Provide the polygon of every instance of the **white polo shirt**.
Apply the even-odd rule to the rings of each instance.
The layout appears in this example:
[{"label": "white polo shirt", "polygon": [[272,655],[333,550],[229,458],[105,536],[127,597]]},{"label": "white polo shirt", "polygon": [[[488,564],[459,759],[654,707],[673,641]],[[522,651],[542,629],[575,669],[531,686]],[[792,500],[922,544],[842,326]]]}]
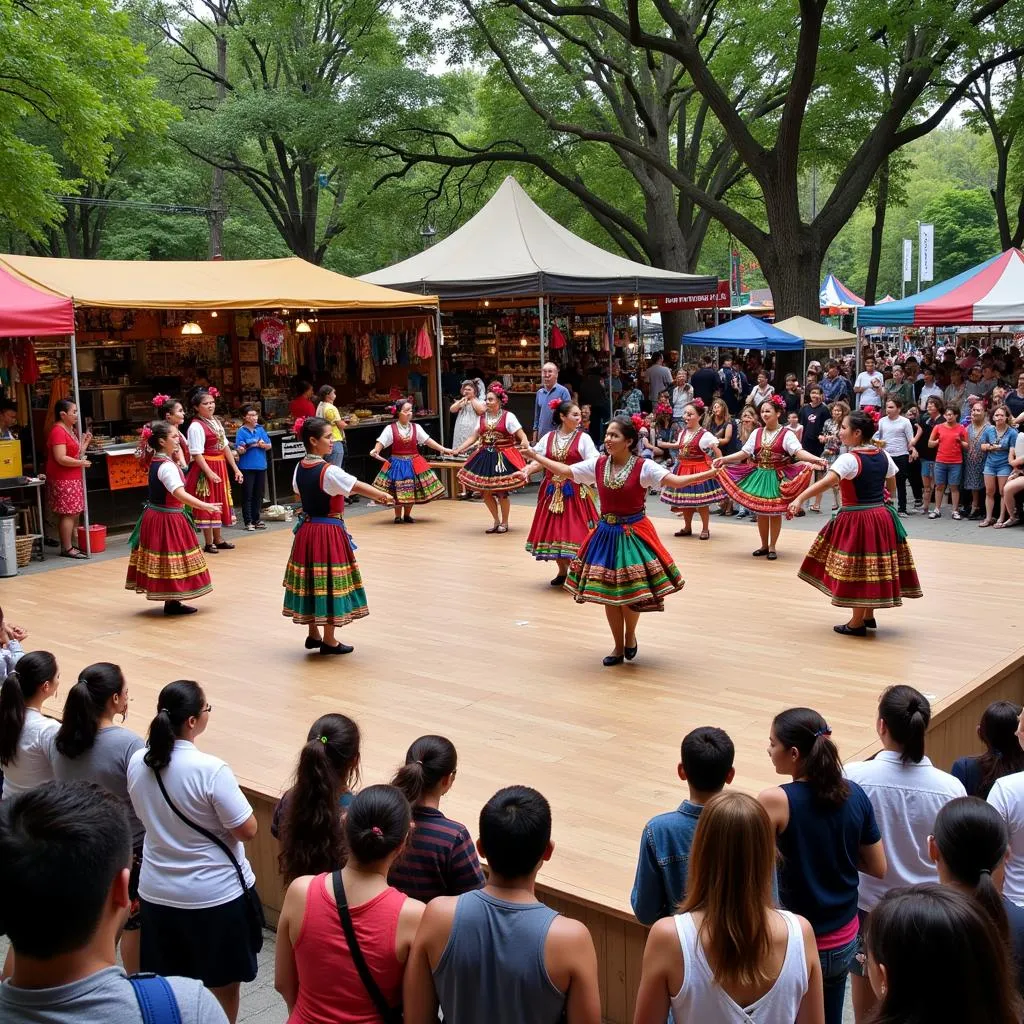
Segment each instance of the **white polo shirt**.
[{"label": "white polo shirt", "polygon": [[870,911],[885,892],[894,887],[938,881],[937,869],[928,854],[927,838],[932,833],[937,812],[952,799],[967,795],[964,786],[955,777],[934,767],[926,756],[918,763],[903,763],[898,752],[881,750],[873,760],[845,765],[845,776],[862,787],[871,802],[882,838],[887,862],[887,872],[882,880],[860,873],[858,905],[861,910]]},{"label": "white polo shirt", "polygon": [[1016,773],[997,779],[988,796],[988,802],[995,808],[1006,823],[1009,835],[1009,857],[1005,867],[1004,895],[1017,905],[1024,906],[1024,773]]}]

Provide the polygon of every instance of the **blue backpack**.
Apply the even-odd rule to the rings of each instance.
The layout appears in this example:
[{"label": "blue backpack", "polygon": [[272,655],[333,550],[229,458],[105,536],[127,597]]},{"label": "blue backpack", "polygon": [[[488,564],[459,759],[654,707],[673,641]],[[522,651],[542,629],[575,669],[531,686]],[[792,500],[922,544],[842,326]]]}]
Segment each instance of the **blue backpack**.
[{"label": "blue backpack", "polygon": [[164,977],[152,974],[135,974],[128,979],[134,990],[142,1017],[143,1024],[183,1024],[176,998],[170,985]]}]

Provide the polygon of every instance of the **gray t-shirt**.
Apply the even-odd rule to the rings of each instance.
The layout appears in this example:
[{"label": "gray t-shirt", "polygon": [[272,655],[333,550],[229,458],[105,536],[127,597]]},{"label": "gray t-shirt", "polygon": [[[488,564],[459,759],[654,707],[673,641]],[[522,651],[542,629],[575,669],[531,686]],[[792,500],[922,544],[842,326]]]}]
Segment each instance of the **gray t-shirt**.
[{"label": "gray t-shirt", "polygon": [[[140,1024],[142,1017],[134,991],[121,967],[112,966],[101,970],[83,979],[66,985],[43,989],[20,989],[8,983],[0,984],[0,1020],[29,1024],[79,1024],[101,1021],[105,1024]],[[227,1019],[219,1003],[200,981],[178,977],[167,978],[177,1000],[182,1024],[227,1024]]]},{"label": "gray t-shirt", "polygon": [[144,747],[145,743],[137,734],[126,728],[117,725],[99,729],[92,747],[74,759],[69,759],[57,751],[53,768],[56,779],[60,781],[87,781],[96,783],[122,801],[127,810],[132,830],[134,847],[140,845],[145,835],[145,829],[135,813],[128,794],[127,781],[127,766],[133,754]]}]

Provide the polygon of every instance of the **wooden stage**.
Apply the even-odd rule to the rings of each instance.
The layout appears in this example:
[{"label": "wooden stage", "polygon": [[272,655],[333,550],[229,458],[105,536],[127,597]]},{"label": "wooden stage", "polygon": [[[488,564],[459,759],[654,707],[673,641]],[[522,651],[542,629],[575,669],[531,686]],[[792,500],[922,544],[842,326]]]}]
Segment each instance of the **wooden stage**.
[{"label": "wooden stage", "polygon": [[394,528],[388,510],[351,518],[372,615],[341,632],[356,653],[334,660],[304,653],[305,631],[281,616],[281,579],[291,533],[231,534],[239,547],[211,559],[216,590],[193,617],[173,620],[122,588],[127,559],[115,559],[4,581],[1,601],[9,617],[31,630],[30,647],[51,649],[60,662],[64,687],[91,661],[112,660],[124,667],[133,700],[127,725],[143,733],[153,713],[158,688],[176,677],[199,679],[214,708],[203,747],[227,759],[257,805],[262,830],[250,850],[270,912],[280,903],[268,814],[288,779],[310,723],[333,710],[355,717],[363,732],[362,784],[388,780],[414,738],[430,731],[450,736],[461,755],[458,780],[443,809],[474,828],[480,806],[500,786],[521,782],[538,788],[552,801],[556,852],[540,876],[548,899],[591,927],[598,945],[606,1016],[614,1022],[630,1019],[645,932],[630,915],[629,898],[641,826],[650,815],[676,806],[685,794],[675,772],[682,734],[701,724],[722,726],[737,742],[737,786],[753,792],[776,781],[765,750],[772,715],[790,705],[811,705],[826,715],[845,761],[873,752],[876,697],[891,682],[909,682],[928,693],[935,707],[930,752],[942,767],[975,747],[974,724],[990,699],[1024,696],[1024,653],[1011,600],[1019,581],[1019,557],[1002,549],[918,540],[912,544],[926,596],[880,616],[880,631],[866,640],[839,637],[830,628],[846,616],[794,575],[813,534],[783,528],[778,562],[751,559],[754,530],[713,516],[711,542],[671,537],[678,523],[665,512],[653,520],[688,582],[663,613],[641,617],[638,660],[610,670],[600,664],[610,645],[601,607],[579,606],[547,585],[554,566],[535,563],[524,551],[529,509],[513,505],[510,534],[485,536],[488,516],[477,503],[439,502],[417,512],[419,524]]}]

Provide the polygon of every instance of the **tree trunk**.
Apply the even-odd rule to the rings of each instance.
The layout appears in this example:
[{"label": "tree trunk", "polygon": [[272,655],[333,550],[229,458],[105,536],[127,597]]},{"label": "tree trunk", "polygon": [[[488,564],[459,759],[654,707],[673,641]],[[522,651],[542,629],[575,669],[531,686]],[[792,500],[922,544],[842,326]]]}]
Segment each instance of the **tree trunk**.
[{"label": "tree trunk", "polygon": [[871,248],[864,296],[866,304],[870,306],[875,304],[882,246],[889,191],[889,156],[884,159],[879,172],[877,193],[875,205],[875,217],[871,233]]},{"label": "tree trunk", "polygon": [[[224,206],[224,188],[225,172],[222,167],[214,166],[212,174],[209,222],[210,226],[209,249],[209,258],[213,259],[223,255],[223,227],[226,214]],[[216,98],[218,106],[223,102],[226,94],[225,82],[227,71],[227,41],[222,30],[217,37],[217,67]],[[222,25],[222,20],[218,18],[218,23]]]}]

